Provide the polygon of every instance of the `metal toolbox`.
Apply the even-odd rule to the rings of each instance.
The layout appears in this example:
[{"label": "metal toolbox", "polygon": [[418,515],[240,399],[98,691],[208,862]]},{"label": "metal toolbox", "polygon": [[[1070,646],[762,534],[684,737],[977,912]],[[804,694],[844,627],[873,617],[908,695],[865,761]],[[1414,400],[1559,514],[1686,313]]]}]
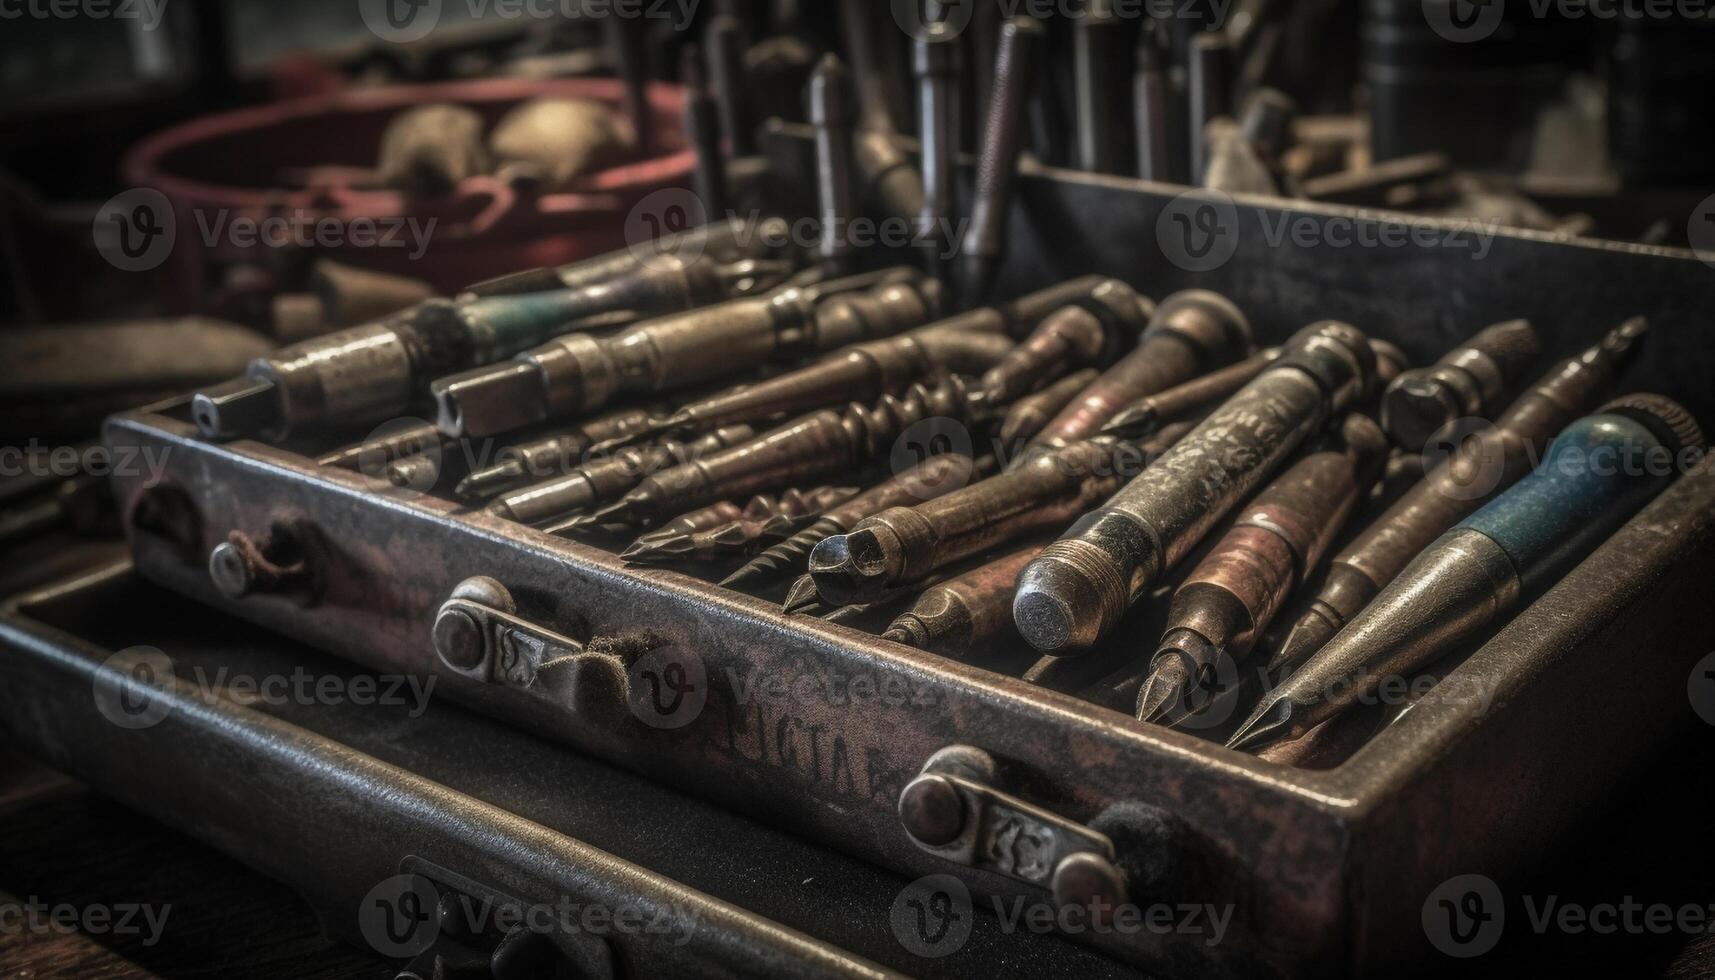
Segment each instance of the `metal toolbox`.
[{"label": "metal toolbox", "polygon": [[[1175,976],[1350,975],[1429,949],[1420,921],[1424,899],[1440,881],[1472,869],[1494,874],[1553,845],[1596,791],[1694,717],[1684,695],[1690,664],[1715,645],[1715,624],[1672,614],[1715,582],[1715,473],[1704,466],[1680,479],[1579,568],[1519,615],[1402,716],[1329,769],[1268,762],[1018,678],[890,643],[850,627],[782,615],[773,603],[723,589],[688,573],[628,567],[606,548],[552,536],[256,442],[204,443],[180,413],[119,416],[106,429],[110,446],[161,461],[160,477],[115,481],[139,572],[172,590],[380,671],[436,674],[445,694],[498,718],[908,875],[955,874],[977,895],[1066,907],[1119,881],[1135,907],[1205,905],[1233,911],[1220,943],[1201,932],[1078,928],[1079,937],[1119,957]],[[1338,208],[1228,198],[1131,181],[1025,168],[1003,282],[1019,292],[1091,270],[1122,277],[1155,297],[1194,285],[1224,291],[1250,315],[1260,342],[1276,342],[1312,319],[1343,318],[1427,361],[1483,324],[1528,315],[1560,357],[1636,312],[1650,315],[1655,331],[1624,383],[1672,395],[1709,419],[1715,351],[1698,319],[1715,298],[1715,274],[1690,253],[1483,229],[1482,255],[1449,244],[1461,225]],[[209,581],[208,554],[231,534],[289,539],[307,563],[301,589],[229,601]],[[902,826],[900,791],[923,775],[955,786],[962,816],[943,834]],[[1234,230],[1225,262],[1169,261],[1175,229],[1223,227]],[[785,202],[801,194],[804,142],[778,132],[770,147]],[[1339,244],[1392,228],[1406,231],[1398,244]],[[1128,622],[1142,657],[1154,637]]]}]

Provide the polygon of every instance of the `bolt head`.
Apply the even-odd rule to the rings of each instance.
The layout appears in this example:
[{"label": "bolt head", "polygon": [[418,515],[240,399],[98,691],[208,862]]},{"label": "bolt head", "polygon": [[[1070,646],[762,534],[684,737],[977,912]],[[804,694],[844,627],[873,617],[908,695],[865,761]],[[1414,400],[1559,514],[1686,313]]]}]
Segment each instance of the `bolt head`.
[{"label": "bolt head", "polygon": [[444,663],[457,670],[471,670],[480,665],[483,655],[483,646],[480,626],[470,614],[460,609],[447,609],[438,615],[432,631],[433,644],[437,653]]},{"label": "bolt head", "polygon": [[957,789],[949,780],[937,775],[925,775],[913,780],[901,793],[898,806],[899,815],[904,828],[909,835],[926,846],[937,847],[946,845],[957,839],[963,830],[965,818],[963,801]]},{"label": "bolt head", "polygon": [[1067,856],[1058,863],[1052,875],[1051,888],[1056,905],[1061,907],[1076,906],[1086,908],[1098,924],[1109,924],[1116,909],[1125,896],[1124,878],[1118,868],[1105,856],[1090,852],[1079,852]]},{"label": "bolt head", "polygon": [[242,551],[229,541],[215,547],[210,553],[208,567],[211,580],[220,593],[230,599],[242,598],[250,593],[254,585],[254,569]]}]

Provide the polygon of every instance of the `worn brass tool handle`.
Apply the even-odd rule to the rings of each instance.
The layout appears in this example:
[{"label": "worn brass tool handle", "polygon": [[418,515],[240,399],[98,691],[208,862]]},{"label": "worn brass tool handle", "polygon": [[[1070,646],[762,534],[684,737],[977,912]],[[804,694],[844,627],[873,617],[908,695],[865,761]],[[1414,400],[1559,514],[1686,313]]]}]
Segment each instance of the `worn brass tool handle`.
[{"label": "worn brass tool handle", "polygon": [[1101,833],[994,788],[996,763],[986,751],[966,745],[951,745],[936,752],[901,793],[898,807],[902,826],[921,849],[971,868],[997,873],[1019,881],[1050,890],[1057,906],[1077,905],[1111,913],[1126,897],[1125,877],[1117,865],[1113,841]]}]

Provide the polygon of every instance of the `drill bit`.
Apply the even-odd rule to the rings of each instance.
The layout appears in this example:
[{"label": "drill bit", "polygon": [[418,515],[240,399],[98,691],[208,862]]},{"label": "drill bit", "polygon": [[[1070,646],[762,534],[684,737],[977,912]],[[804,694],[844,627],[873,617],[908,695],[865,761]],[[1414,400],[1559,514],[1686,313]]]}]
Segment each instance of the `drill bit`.
[{"label": "drill bit", "polygon": [[938,305],[938,288],[908,270],[894,269],[809,285],[790,284],[765,296],[742,299],[649,320],[619,333],[595,337],[585,333],[566,334],[522,353],[511,361],[440,379],[430,387],[438,403],[438,423],[448,434],[484,435],[559,416],[596,411],[622,392],[677,390],[765,363],[829,350],[861,340],[894,334],[932,319]]},{"label": "drill bit", "polygon": [[1100,372],[1092,367],[1068,375],[1036,393],[1020,399],[1012,405],[1004,417],[997,435],[1001,444],[1007,447],[1020,447],[1035,435],[1100,377]]},{"label": "drill bit", "polygon": [[1273,346],[1243,360],[1168,389],[1140,399],[1111,418],[1101,429],[1101,434],[1133,439],[1145,437],[1167,422],[1183,418],[1189,414],[1223,400],[1240,390],[1282,355],[1284,348]]},{"label": "drill bit", "polygon": [[637,542],[651,542],[682,534],[693,534],[718,528],[738,519],[744,514],[746,507],[729,500],[722,500],[687,512],[665,523],[657,530],[637,537]]},{"label": "drill bit", "polygon": [[618,410],[572,428],[500,448],[493,464],[472,471],[457,484],[455,494],[465,499],[483,499],[526,482],[542,480],[563,473],[582,462],[590,450],[648,429],[657,413],[648,406]]},{"label": "drill bit", "polygon": [[1000,645],[1014,631],[1010,613],[1011,599],[1019,572],[1045,547],[1042,542],[1016,550],[926,590],[909,610],[895,619],[884,633],[882,638],[959,660]]},{"label": "drill bit", "polygon": [[399,459],[422,454],[438,449],[444,452],[454,444],[453,440],[446,439],[435,426],[426,422],[415,422],[389,430],[366,440],[348,445],[324,454],[317,458],[318,465],[373,472]]},{"label": "drill bit", "polygon": [[1050,314],[1008,356],[983,375],[982,383],[987,396],[997,404],[1008,403],[1063,375],[1068,369],[1079,368],[1106,360],[1142,333],[1153,311],[1153,305],[1121,281],[1108,279],[1096,286],[1081,301]]},{"label": "drill bit", "polygon": [[1157,307],[1137,346],[1110,368],[1032,439],[1031,445],[1063,446],[1096,434],[1107,421],[1136,400],[1191,380],[1205,372],[1229,363],[1250,351],[1250,327],[1244,315],[1226,298],[1206,290],[1188,290],[1172,294]]},{"label": "drill bit", "polygon": [[1178,425],[1162,433],[1157,445],[1143,447],[1110,438],[1095,438],[1053,450],[1036,452],[1022,465],[958,491],[915,506],[892,508],[860,522],[850,532],[825,538],[813,549],[808,566],[823,601],[841,605],[866,601],[886,589],[912,584],[957,562],[1034,531],[1060,529],[1112,494],[1127,478],[1143,470],[1152,455],[1190,429]]},{"label": "drill bit", "polygon": [[1702,448],[1703,437],[1694,419],[1677,404],[1658,395],[1633,395],[1618,399],[1560,432],[1539,468],[1432,543],[1327,645],[1266,696],[1227,744],[1242,749],[1300,736],[1374,692],[1385,678],[1403,676],[1476,641],[1526,599],[1553,584],[1672,481],[1681,450]]},{"label": "drill bit", "polygon": [[1231,69],[1231,47],[1223,31],[1216,30],[1197,34],[1191,41],[1187,54],[1187,111],[1189,131],[1189,147],[1190,183],[1196,187],[1203,184],[1209,156],[1206,129],[1209,122],[1217,117],[1230,115],[1228,82]]},{"label": "drill bit", "polygon": [[583,285],[521,295],[472,296],[431,300],[383,320],[284,347],[251,363],[245,378],[196,394],[192,414],[205,437],[216,438],[263,434],[281,437],[293,431],[328,423],[353,427],[407,414],[425,382],[431,378],[511,356],[556,335],[616,327],[656,313],[690,309],[712,300],[778,284],[790,270],[790,264],[768,260],[725,261],[706,254],[695,258],[660,257],[648,263],[614,264],[617,273]]},{"label": "drill bit", "polygon": [[1348,414],[1338,434],[1302,458],[1261,491],[1175,591],[1161,642],[1136,701],[1137,718],[1170,726],[1203,711],[1215,694],[1216,660],[1223,655],[1235,664],[1245,658],[1293,590],[1320,564],[1334,538],[1381,473],[1390,447],[1378,426],[1365,415]]},{"label": "drill bit", "polygon": [[1003,249],[1019,157],[1023,147],[1025,109],[1045,41],[1045,29],[1031,17],[1011,17],[1002,24],[994,76],[978,160],[975,192],[962,249],[960,287],[961,305],[976,306],[990,290]]},{"label": "drill bit", "polygon": [[1330,417],[1344,413],[1373,386],[1374,353],[1363,333],[1346,324],[1327,321],[1305,328],[1286,345],[1288,352],[1206,418],[1196,430],[1120,490],[1108,503],[1047,549],[1023,574],[1014,603],[1014,619],[1028,643],[1045,654],[1084,652],[1112,631],[1131,604],[1189,552],[1226,512],[1241,501]]},{"label": "drill bit", "polygon": [[1084,301],[1107,280],[1089,275],[1035,292],[1008,303],[966,311],[886,340],[853,345],[812,364],[762,382],[729,390],[680,406],[675,412],[631,437],[636,438],[666,431],[695,431],[722,424],[753,422],[854,400],[870,400],[886,393],[896,393],[940,368],[958,374],[979,374],[994,364],[1013,347],[1004,337],[1033,324],[1063,303]]},{"label": "drill bit", "polygon": [[943,453],[928,458],[827,512],[810,525],[778,545],[771,547],[722,581],[721,585],[732,588],[770,581],[792,570],[804,568],[815,545],[828,536],[844,533],[863,519],[892,507],[919,503],[967,486],[971,480],[992,473],[994,461],[991,456],[978,461],[957,453]]},{"label": "drill bit", "polygon": [[[597,507],[620,496],[654,473],[682,462],[744,442],[755,434],[749,426],[736,426],[715,431],[690,441],[666,440],[644,446],[632,447],[574,468],[561,476],[504,494],[487,505],[488,512],[520,523],[536,524],[560,515]],[[547,529],[553,534],[566,528],[563,523]]]},{"label": "drill bit", "polygon": [[889,448],[909,426],[927,418],[945,418],[961,424],[971,424],[987,414],[987,404],[959,378],[952,375],[931,386],[913,384],[903,396],[885,395],[870,406],[854,403],[842,411],[826,409],[800,417],[746,443],[667,469],[640,483],[621,500],[593,516],[599,521],[616,524],[648,523],[702,503],[853,471]]},{"label": "drill bit", "polygon": [[923,208],[918,220],[918,237],[931,274],[942,279],[948,278],[952,231],[948,224],[955,211],[955,180],[960,128],[958,116],[958,78],[962,65],[960,41],[946,19],[951,9],[939,0],[927,0],[923,33],[913,38],[913,66],[917,82]]},{"label": "drill bit", "polygon": [[637,563],[719,558],[753,551],[759,542],[776,542],[787,537],[809,519],[855,495],[858,490],[848,487],[821,487],[807,492],[792,489],[777,495],[759,495],[751,499],[740,514],[732,520],[715,528],[669,533],[655,532],[641,536],[621,553],[621,559]]},{"label": "drill bit", "polygon": [[789,588],[782,604],[782,612],[789,615],[807,612],[813,607],[823,606],[815,582],[808,573],[797,578]]},{"label": "drill bit", "polygon": [[1648,324],[1641,319],[1628,320],[1578,356],[1560,362],[1510,405],[1492,426],[1475,433],[1398,500],[1332,561],[1324,582],[1307,610],[1296,620],[1267,668],[1276,675],[1304,662],[1338,632],[1420,552],[1461,519],[1476,511],[1485,501],[1525,475],[1532,460],[1539,459],[1552,435],[1589,410],[1608,388]]},{"label": "drill bit", "polygon": [[756,155],[757,149],[753,119],[750,112],[743,26],[734,16],[722,12],[710,20],[705,37],[706,51],[705,57],[717,105],[721,128],[727,140],[727,150],[734,158]]},{"label": "drill bit", "polygon": [[705,76],[701,52],[695,45],[687,45],[681,51],[680,80],[684,93],[683,126],[686,140],[693,151],[695,163],[693,171],[695,193],[701,202],[704,215],[726,215],[729,210],[726,163],[722,148],[717,104],[710,94]]},{"label": "drill bit", "polygon": [[1529,321],[1515,320],[1488,327],[1429,367],[1403,372],[1386,387],[1381,404],[1381,424],[1397,446],[1419,452],[1444,427],[1463,417],[1487,418],[1501,406],[1503,397],[1519,383],[1522,372],[1541,354],[1541,344]]},{"label": "drill bit", "polygon": [[1087,0],[1082,14],[1073,21],[1073,75],[1076,106],[1076,167],[1087,172],[1117,174],[1123,172],[1127,148],[1120,141],[1124,133],[1122,91],[1123,49],[1127,34],[1115,8],[1115,0]]},{"label": "drill bit", "polygon": [[855,192],[851,172],[853,157],[850,110],[850,75],[838,57],[829,53],[817,65],[809,85],[809,114],[815,136],[819,237],[815,252],[824,267],[841,271],[849,267],[853,249],[847,233],[847,224],[856,212]]}]

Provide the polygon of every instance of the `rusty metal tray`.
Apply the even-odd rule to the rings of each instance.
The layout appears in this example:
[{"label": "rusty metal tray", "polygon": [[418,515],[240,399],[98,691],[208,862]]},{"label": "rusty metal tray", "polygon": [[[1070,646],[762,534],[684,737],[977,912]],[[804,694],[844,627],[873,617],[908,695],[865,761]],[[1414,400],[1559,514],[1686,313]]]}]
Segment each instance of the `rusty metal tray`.
[{"label": "rusty metal tray", "polygon": [[[106,440],[162,459],[161,478],[116,481],[139,572],[172,590],[380,671],[437,674],[445,694],[511,723],[909,875],[954,874],[977,896],[1051,904],[1091,880],[1123,876],[1136,907],[1203,905],[1232,911],[1219,943],[1205,931],[1066,926],[1103,950],[1175,976],[1350,975],[1429,949],[1420,921],[1424,899],[1441,880],[1474,867],[1493,875],[1554,845],[1597,791],[1694,717],[1684,697],[1689,666],[1715,643],[1715,623],[1672,614],[1715,582],[1715,474],[1704,468],[1681,479],[1578,569],[1519,615],[1402,717],[1331,768],[1294,768],[1135,721],[1123,712],[821,621],[784,617],[774,605],[678,572],[627,567],[608,549],[543,534],[427,495],[389,493],[358,473],[321,467],[306,456],[254,442],[208,444],[171,411],[113,419]],[[1199,274],[1165,261],[1152,243],[1161,214],[1184,203],[1171,188],[1032,169],[1023,178],[1007,281],[1020,290],[1089,269],[1120,275],[1155,295],[1193,284],[1227,289],[1252,315],[1261,341],[1277,341],[1311,318],[1338,315],[1425,358],[1486,322],[1529,313],[1560,356],[1638,310],[1655,316],[1660,335],[1627,381],[1707,407],[1711,346],[1692,318],[1715,293],[1715,277],[1691,254],[1497,233],[1484,261],[1415,246],[1373,251],[1240,241],[1229,262]],[[284,526],[315,542],[318,595],[224,599],[208,580],[207,554],[232,531],[258,534]],[[902,787],[928,770],[955,778],[966,816],[955,838],[930,846],[906,834],[896,808]],[[484,624],[472,656],[438,657],[434,626],[446,607]],[[493,594],[454,589],[480,575],[502,584],[515,608],[482,601]],[[1365,212],[1319,207],[1314,214],[1358,224],[1393,220]],[[1239,201],[1235,215],[1279,220],[1278,203]],[[1103,241],[1062,249],[1073,229]],[[1570,731],[1560,723],[1575,704],[1582,720]]]}]

